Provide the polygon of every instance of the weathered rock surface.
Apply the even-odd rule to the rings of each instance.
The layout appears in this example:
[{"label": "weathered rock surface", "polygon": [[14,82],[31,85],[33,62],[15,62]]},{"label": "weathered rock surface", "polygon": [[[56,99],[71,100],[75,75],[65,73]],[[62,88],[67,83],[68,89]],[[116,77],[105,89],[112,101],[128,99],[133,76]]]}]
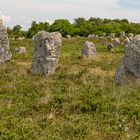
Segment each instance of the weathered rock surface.
[{"label": "weathered rock surface", "polygon": [[123,31],[121,32],[120,33],[120,37],[123,37],[121,38],[125,37],[125,32]]},{"label": "weathered rock surface", "polygon": [[134,34],[133,33],[129,33],[128,36],[129,38],[133,38],[134,36]]},{"label": "weathered rock surface", "polygon": [[111,38],[115,38],[115,33],[112,33],[108,36]]},{"label": "weathered rock surface", "polygon": [[87,57],[94,57],[96,54],[96,47],[94,43],[92,42],[90,42],[86,41],[83,47],[82,52],[82,56]]},{"label": "weathered rock surface", "polygon": [[16,39],[19,40],[21,41],[25,39],[25,37],[20,37]]},{"label": "weathered rock surface", "polygon": [[105,37],[106,37],[106,33],[103,33],[102,36]]},{"label": "weathered rock surface", "polygon": [[66,35],[67,40],[68,39],[71,39],[71,36],[70,35]]},{"label": "weathered rock surface", "polygon": [[125,52],[124,57],[123,59],[120,67],[116,73],[115,79],[118,84],[128,83],[127,82],[132,79],[134,80],[135,78],[135,80],[140,79],[140,35],[137,35],[131,42],[127,48],[126,48]]},{"label": "weathered rock surface", "polygon": [[3,24],[1,19],[0,21],[0,64],[4,62],[9,61],[11,58],[11,54],[9,46],[9,41],[7,31],[5,26]]},{"label": "weathered rock surface", "polygon": [[92,35],[88,35],[88,38],[91,39],[95,38],[95,35],[93,33]]},{"label": "weathered rock surface", "polygon": [[126,39],[124,41],[124,46],[127,47],[128,47],[131,41],[130,40],[127,36]]},{"label": "weathered rock surface", "polygon": [[115,46],[119,46],[121,43],[119,38],[115,38],[113,42],[114,47]]},{"label": "weathered rock surface", "polygon": [[58,32],[49,33],[44,31],[39,31],[34,37],[35,47],[34,58],[31,70],[32,73],[37,74],[43,74],[48,75],[55,72],[56,67],[59,60],[61,48],[62,42],[62,37],[60,33]]},{"label": "weathered rock surface", "polygon": [[96,38],[100,37],[98,36],[100,35],[95,35]]},{"label": "weathered rock surface", "polygon": [[20,48],[16,48],[15,51],[16,53],[21,54],[25,54],[26,52],[26,48],[24,47],[18,47]]}]

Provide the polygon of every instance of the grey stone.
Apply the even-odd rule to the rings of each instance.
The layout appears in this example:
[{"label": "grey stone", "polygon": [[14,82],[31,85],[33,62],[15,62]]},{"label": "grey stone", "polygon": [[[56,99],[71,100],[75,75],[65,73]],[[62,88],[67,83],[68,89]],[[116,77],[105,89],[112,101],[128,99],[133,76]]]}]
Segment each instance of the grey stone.
[{"label": "grey stone", "polygon": [[133,33],[129,33],[128,36],[129,38],[133,38],[134,36],[134,34]]},{"label": "grey stone", "polygon": [[32,40],[34,40],[34,36],[33,35]]},{"label": "grey stone", "polygon": [[96,54],[96,47],[94,43],[92,42],[86,41],[84,44],[82,51],[82,56],[87,57],[94,57]]},{"label": "grey stone", "polygon": [[106,33],[101,34],[105,37],[106,37]]},{"label": "grey stone", "polygon": [[126,82],[127,81],[123,79],[128,79],[130,76],[131,74],[131,78],[133,77],[135,79],[140,79],[140,35],[137,35],[137,36],[133,38],[133,39],[130,43],[128,47],[126,48],[123,60],[122,61],[120,68],[117,70],[115,78],[116,82],[116,83],[121,84]]},{"label": "grey stone", "polygon": [[115,46],[119,46],[121,43],[119,38],[115,38],[113,42],[114,47]]},{"label": "grey stone", "polygon": [[49,33],[44,31],[40,31],[34,36],[35,48],[33,63],[32,65],[31,72],[35,74],[41,74],[48,75],[55,72],[56,67],[58,63],[60,56],[62,41],[62,35],[58,32]]},{"label": "grey stone", "polygon": [[98,36],[100,35],[95,35],[96,38],[100,37]]},{"label": "grey stone", "polygon": [[91,39],[95,38],[95,35],[93,34],[91,35],[89,35],[88,38]]},{"label": "grey stone", "polygon": [[71,39],[71,36],[70,35],[66,35],[67,40],[68,39]]},{"label": "grey stone", "polygon": [[132,41],[133,39],[133,37],[129,37],[129,40]]},{"label": "grey stone", "polygon": [[120,31],[120,36],[121,38],[125,37],[125,32],[123,30],[121,33]]},{"label": "grey stone", "polygon": [[124,46],[127,47],[128,47],[131,41],[130,40],[127,36],[126,39],[124,41]]},{"label": "grey stone", "polygon": [[12,55],[10,51],[9,42],[7,31],[6,27],[4,26],[2,20],[0,20],[0,63],[2,63],[10,60]]},{"label": "grey stone", "polygon": [[25,54],[26,52],[26,48],[24,47],[18,47],[20,48],[16,48],[15,51],[16,53],[21,54]]},{"label": "grey stone", "polygon": [[25,37],[19,37],[16,39],[21,41],[25,39]]},{"label": "grey stone", "polygon": [[115,38],[115,33],[112,33],[108,36],[111,38]]}]

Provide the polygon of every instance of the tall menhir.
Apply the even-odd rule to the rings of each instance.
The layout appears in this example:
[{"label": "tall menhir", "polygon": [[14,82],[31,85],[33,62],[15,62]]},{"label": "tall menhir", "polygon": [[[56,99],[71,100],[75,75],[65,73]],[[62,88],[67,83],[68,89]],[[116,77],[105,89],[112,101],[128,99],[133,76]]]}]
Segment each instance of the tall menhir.
[{"label": "tall menhir", "polygon": [[61,33],[57,32],[50,33],[43,31],[39,31],[34,37],[35,47],[33,63],[32,65],[31,72],[35,74],[41,74],[48,75],[55,72],[56,67],[59,60],[61,49],[62,42],[62,38]]},{"label": "tall menhir", "polygon": [[2,20],[0,18],[0,64],[4,62],[9,61],[11,58],[11,54],[9,46],[9,41],[7,32],[6,28],[3,24]]}]

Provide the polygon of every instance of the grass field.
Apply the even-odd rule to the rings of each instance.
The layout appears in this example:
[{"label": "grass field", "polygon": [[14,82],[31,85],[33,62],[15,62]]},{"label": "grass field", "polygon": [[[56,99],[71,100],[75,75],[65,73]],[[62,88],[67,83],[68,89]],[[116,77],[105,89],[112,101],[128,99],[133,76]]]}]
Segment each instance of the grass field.
[{"label": "grass field", "polygon": [[[92,60],[83,59],[80,55],[83,43],[88,39],[83,38],[79,39],[74,38],[69,40],[64,40],[63,43],[60,61],[56,70],[56,73],[47,77],[31,75],[29,71],[32,64],[34,45],[32,40],[18,41],[10,41],[11,50],[13,53],[12,61],[5,64],[0,65],[0,140],[140,140],[140,87],[135,85],[123,86],[119,86],[114,83],[114,78],[115,72],[121,61],[124,51],[124,47],[117,47],[114,53],[109,53],[99,40],[90,40],[97,44],[97,56]],[[27,49],[27,54],[23,55],[14,54],[14,48],[25,46]]]}]

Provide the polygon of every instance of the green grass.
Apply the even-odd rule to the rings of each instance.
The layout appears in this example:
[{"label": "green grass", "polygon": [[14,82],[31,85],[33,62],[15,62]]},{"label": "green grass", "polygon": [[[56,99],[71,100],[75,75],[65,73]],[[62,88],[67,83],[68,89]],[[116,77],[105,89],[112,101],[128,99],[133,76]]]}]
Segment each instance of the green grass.
[{"label": "green grass", "polygon": [[[115,71],[119,65],[123,55],[124,49],[123,47],[116,47],[114,53],[108,53],[106,47],[102,45],[101,41],[97,40],[90,40],[97,44],[97,50],[98,54],[95,59],[91,60],[82,59],[80,55],[83,43],[88,39],[74,39],[68,40],[64,40],[62,50],[60,61],[56,70],[55,74],[48,76],[49,77],[31,75],[29,72],[32,62],[33,57],[34,45],[31,40],[21,41],[11,41],[10,44],[13,55],[12,61],[8,63],[0,65],[0,140],[135,140],[140,139],[140,87],[134,85],[124,86],[117,86],[114,82]],[[14,54],[14,47],[26,47],[27,51],[27,54],[23,55]]]}]

